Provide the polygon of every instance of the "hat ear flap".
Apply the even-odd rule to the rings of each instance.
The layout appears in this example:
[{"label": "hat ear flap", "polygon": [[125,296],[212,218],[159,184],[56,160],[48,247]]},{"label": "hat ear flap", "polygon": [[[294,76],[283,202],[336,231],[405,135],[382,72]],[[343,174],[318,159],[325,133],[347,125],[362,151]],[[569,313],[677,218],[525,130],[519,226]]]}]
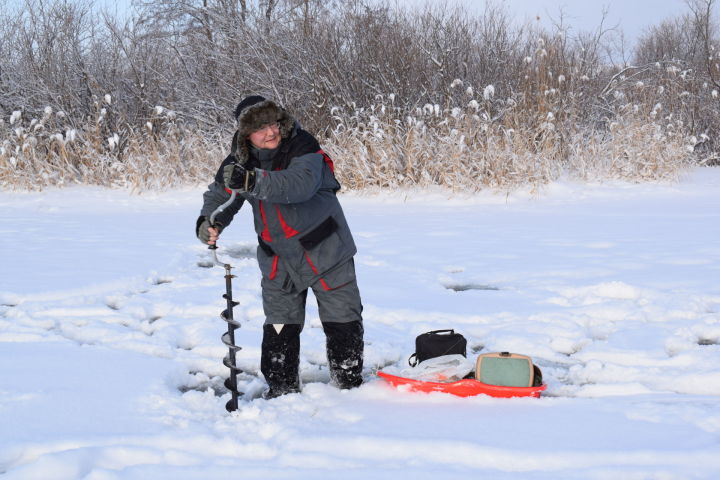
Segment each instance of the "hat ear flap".
[{"label": "hat ear flap", "polygon": [[295,120],[289,115],[285,109],[280,109],[280,114],[278,119],[278,123],[280,127],[280,133],[282,138],[286,138],[290,137],[295,125]]},{"label": "hat ear flap", "polygon": [[236,152],[238,147],[239,131],[236,130],[236,131],[233,137],[231,145],[231,152],[235,153]]},{"label": "hat ear flap", "polygon": [[241,134],[239,130],[234,134],[231,146],[231,153],[235,156],[236,162],[242,165],[246,164],[249,157],[248,153],[247,142],[245,138],[241,138]]}]

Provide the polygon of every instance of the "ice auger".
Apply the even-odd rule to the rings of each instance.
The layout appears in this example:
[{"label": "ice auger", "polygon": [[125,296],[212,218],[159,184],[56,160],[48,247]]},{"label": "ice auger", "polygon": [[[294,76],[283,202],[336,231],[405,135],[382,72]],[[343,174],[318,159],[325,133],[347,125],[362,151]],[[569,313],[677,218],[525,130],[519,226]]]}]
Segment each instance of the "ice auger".
[{"label": "ice auger", "polygon": [[[233,308],[240,304],[232,299],[232,280],[235,276],[231,274],[232,266],[227,263],[219,262],[217,255],[217,244],[208,246],[213,255],[214,264],[225,268],[225,277],[226,291],[223,297],[226,299],[227,305],[226,309],[221,312],[220,316],[227,324],[227,330],[221,337],[222,342],[228,347],[228,353],[223,359],[223,364],[230,369],[230,374],[229,378],[225,380],[224,384],[231,394],[231,399],[226,403],[225,407],[228,412],[232,412],[238,410],[238,401],[239,393],[237,385],[237,375],[243,372],[236,364],[236,353],[242,348],[235,343],[235,330],[241,326],[240,322],[235,321],[233,315]],[[229,200],[212,212],[209,221],[210,225],[214,228],[216,215],[220,213],[234,201],[237,195],[237,191],[231,189],[231,195]]]}]

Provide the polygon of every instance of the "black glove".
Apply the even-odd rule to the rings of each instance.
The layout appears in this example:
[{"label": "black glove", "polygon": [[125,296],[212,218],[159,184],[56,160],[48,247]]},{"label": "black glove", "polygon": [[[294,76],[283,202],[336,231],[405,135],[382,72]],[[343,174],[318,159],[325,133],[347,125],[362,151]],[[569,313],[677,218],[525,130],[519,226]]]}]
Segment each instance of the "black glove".
[{"label": "black glove", "polygon": [[234,163],[230,163],[223,168],[223,179],[226,187],[232,190],[243,192],[251,191],[255,184],[255,171],[246,169],[244,166]]},{"label": "black glove", "polygon": [[[201,242],[207,245],[209,240],[209,234],[208,230],[211,226],[209,221],[206,217],[200,216],[196,223],[196,235]],[[218,231],[218,235],[222,231],[224,227],[219,223],[217,221],[214,226]]]}]

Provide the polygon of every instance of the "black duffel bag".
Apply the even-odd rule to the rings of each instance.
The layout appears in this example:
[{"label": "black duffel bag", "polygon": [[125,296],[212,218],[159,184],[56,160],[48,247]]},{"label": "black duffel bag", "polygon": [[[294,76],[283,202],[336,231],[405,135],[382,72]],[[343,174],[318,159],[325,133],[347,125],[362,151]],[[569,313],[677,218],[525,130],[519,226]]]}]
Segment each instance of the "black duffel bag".
[{"label": "black duffel bag", "polygon": [[463,335],[456,333],[451,329],[445,330],[436,330],[421,334],[416,339],[416,352],[410,356],[408,361],[409,365],[414,367],[423,361],[433,358],[445,355],[452,355],[459,354],[466,357],[467,341]]}]

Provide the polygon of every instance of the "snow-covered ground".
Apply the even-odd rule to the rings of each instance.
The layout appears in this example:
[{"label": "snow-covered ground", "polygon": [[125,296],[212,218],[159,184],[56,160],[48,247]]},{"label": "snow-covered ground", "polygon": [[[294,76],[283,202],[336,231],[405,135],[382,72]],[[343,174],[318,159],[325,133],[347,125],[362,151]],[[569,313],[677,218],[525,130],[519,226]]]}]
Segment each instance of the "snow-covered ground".
[{"label": "snow-covered ground", "polygon": [[[356,260],[365,310],[367,383],[354,391],[340,391],[327,384],[323,338],[314,301],[310,301],[302,345],[303,393],[271,400],[255,399],[230,416],[224,410],[222,346],[223,269],[205,267],[210,252],[193,238],[202,189],[139,195],[87,187],[32,193],[0,192],[0,478],[9,479],[217,479],[221,478],[384,479],[408,478],[637,479],[716,479],[720,470],[720,169],[697,169],[676,185],[554,184],[537,193],[453,195],[436,191],[343,195],[341,199],[360,250]],[[543,371],[548,388],[541,399],[462,398],[395,390],[372,375],[377,368],[402,368],[414,349],[415,335],[438,328],[454,328],[469,339],[469,353],[508,350],[532,356]],[[235,266],[236,319],[241,319],[239,364],[257,373],[263,315],[249,212],[243,212],[221,238],[220,255]],[[240,387],[257,396],[263,383],[243,376]]]}]

